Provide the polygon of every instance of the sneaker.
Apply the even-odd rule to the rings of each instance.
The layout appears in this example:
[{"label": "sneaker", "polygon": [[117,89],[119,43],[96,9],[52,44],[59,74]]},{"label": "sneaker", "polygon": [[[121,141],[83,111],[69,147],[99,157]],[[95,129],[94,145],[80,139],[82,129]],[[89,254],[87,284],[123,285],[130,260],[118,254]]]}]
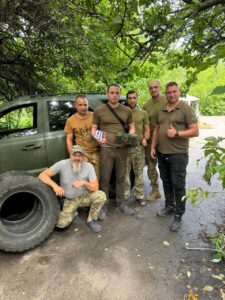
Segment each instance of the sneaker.
[{"label": "sneaker", "polygon": [[158,211],[157,214],[158,217],[162,217],[172,214],[174,212],[174,208],[169,206],[167,206],[163,208]]},{"label": "sneaker", "polygon": [[99,213],[98,220],[102,221],[106,219],[107,213],[107,209],[108,208],[105,207],[101,208],[101,209]]},{"label": "sneaker", "polygon": [[130,215],[128,216],[134,215],[134,210],[130,208],[125,204],[121,204],[121,205],[117,207],[117,210],[125,214],[126,215]]},{"label": "sneaker", "polygon": [[179,231],[179,230],[181,227],[181,216],[177,215],[174,215],[174,219],[170,227],[170,230],[175,232]]},{"label": "sneaker", "polygon": [[156,189],[155,187],[147,197],[147,200],[150,201],[150,202],[155,200],[161,197],[161,195],[159,191],[159,190],[158,186]]},{"label": "sneaker", "polygon": [[101,230],[101,225],[96,222],[96,220],[91,220],[93,221],[87,222],[88,227],[93,231],[96,233],[100,232]]}]

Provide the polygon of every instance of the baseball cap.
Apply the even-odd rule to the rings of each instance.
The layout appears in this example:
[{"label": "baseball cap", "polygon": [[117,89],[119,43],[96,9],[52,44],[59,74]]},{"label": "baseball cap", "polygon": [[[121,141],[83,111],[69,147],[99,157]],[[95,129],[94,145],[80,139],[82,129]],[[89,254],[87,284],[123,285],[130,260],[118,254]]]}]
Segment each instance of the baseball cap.
[{"label": "baseball cap", "polygon": [[78,152],[81,153],[83,155],[84,155],[84,151],[82,147],[78,145],[74,145],[73,147],[72,145],[71,154],[73,154]]}]

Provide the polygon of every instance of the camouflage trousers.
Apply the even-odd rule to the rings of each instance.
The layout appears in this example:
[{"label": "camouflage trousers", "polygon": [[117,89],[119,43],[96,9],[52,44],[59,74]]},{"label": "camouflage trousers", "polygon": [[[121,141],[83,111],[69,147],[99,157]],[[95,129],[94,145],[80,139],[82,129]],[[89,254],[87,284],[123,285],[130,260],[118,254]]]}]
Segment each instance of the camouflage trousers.
[{"label": "camouflage trousers", "polygon": [[150,155],[151,145],[147,145],[147,147],[145,147],[146,162],[148,169],[147,173],[151,184],[152,188],[154,188],[158,187],[158,179],[157,164],[157,159],[152,159]]},{"label": "camouflage trousers", "polygon": [[95,170],[95,171],[98,181],[100,181],[100,169],[99,156],[99,152],[95,152],[93,153],[85,151],[84,160],[91,163],[93,166]]},{"label": "camouflage trousers", "polygon": [[143,171],[145,160],[144,146],[138,146],[134,147],[130,147],[128,153],[127,161],[126,166],[125,189],[124,195],[126,200],[127,199],[128,199],[130,195],[131,186],[130,179],[130,173],[132,167],[134,172],[135,178],[134,183],[135,191],[135,195],[136,199],[143,199],[144,197],[144,190]]},{"label": "camouflage trousers", "polygon": [[104,192],[102,191],[96,191],[94,192],[88,192],[86,193],[82,196],[78,198],[72,199],[65,199],[63,207],[63,210],[59,213],[58,222],[56,226],[60,228],[64,228],[68,226],[72,221],[74,217],[76,214],[78,208],[83,207],[89,207],[90,205],[89,216],[93,219],[97,221],[100,210],[104,205],[106,201],[106,196]]}]

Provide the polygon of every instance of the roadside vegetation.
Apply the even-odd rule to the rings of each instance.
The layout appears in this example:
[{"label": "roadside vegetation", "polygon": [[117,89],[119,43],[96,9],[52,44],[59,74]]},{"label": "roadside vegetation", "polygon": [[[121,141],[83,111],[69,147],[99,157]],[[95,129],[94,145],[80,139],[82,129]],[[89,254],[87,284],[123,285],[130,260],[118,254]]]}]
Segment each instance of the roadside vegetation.
[{"label": "roadside vegetation", "polygon": [[[221,183],[222,189],[220,194],[224,194],[225,186],[225,149],[223,146],[225,139],[224,137],[210,137],[206,138],[206,142],[203,148],[204,159],[205,158],[207,159],[205,167],[205,171],[203,175],[203,180],[205,180],[209,186],[211,183],[212,179],[215,175]],[[215,249],[205,249],[210,250],[216,252],[214,256],[213,262],[219,263],[223,258],[225,261],[225,228],[223,223],[222,226],[218,226],[218,232],[208,237]],[[184,199],[189,199],[192,205],[194,206],[198,204],[201,204],[203,199],[207,199],[213,196],[213,194],[219,192],[213,191],[209,192],[201,188],[197,187],[198,188],[191,188],[187,193]],[[199,248],[199,250],[204,250],[204,248]],[[198,163],[201,161],[199,160],[196,162]]]}]

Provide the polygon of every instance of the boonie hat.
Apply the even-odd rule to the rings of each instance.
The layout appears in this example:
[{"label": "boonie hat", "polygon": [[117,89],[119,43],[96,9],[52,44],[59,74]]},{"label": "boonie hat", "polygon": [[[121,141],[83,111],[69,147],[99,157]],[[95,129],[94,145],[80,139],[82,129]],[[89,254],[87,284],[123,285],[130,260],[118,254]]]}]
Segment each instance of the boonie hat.
[{"label": "boonie hat", "polygon": [[73,147],[72,145],[71,154],[73,154],[78,152],[81,153],[83,155],[84,155],[84,151],[82,147],[78,145],[74,145]]}]

